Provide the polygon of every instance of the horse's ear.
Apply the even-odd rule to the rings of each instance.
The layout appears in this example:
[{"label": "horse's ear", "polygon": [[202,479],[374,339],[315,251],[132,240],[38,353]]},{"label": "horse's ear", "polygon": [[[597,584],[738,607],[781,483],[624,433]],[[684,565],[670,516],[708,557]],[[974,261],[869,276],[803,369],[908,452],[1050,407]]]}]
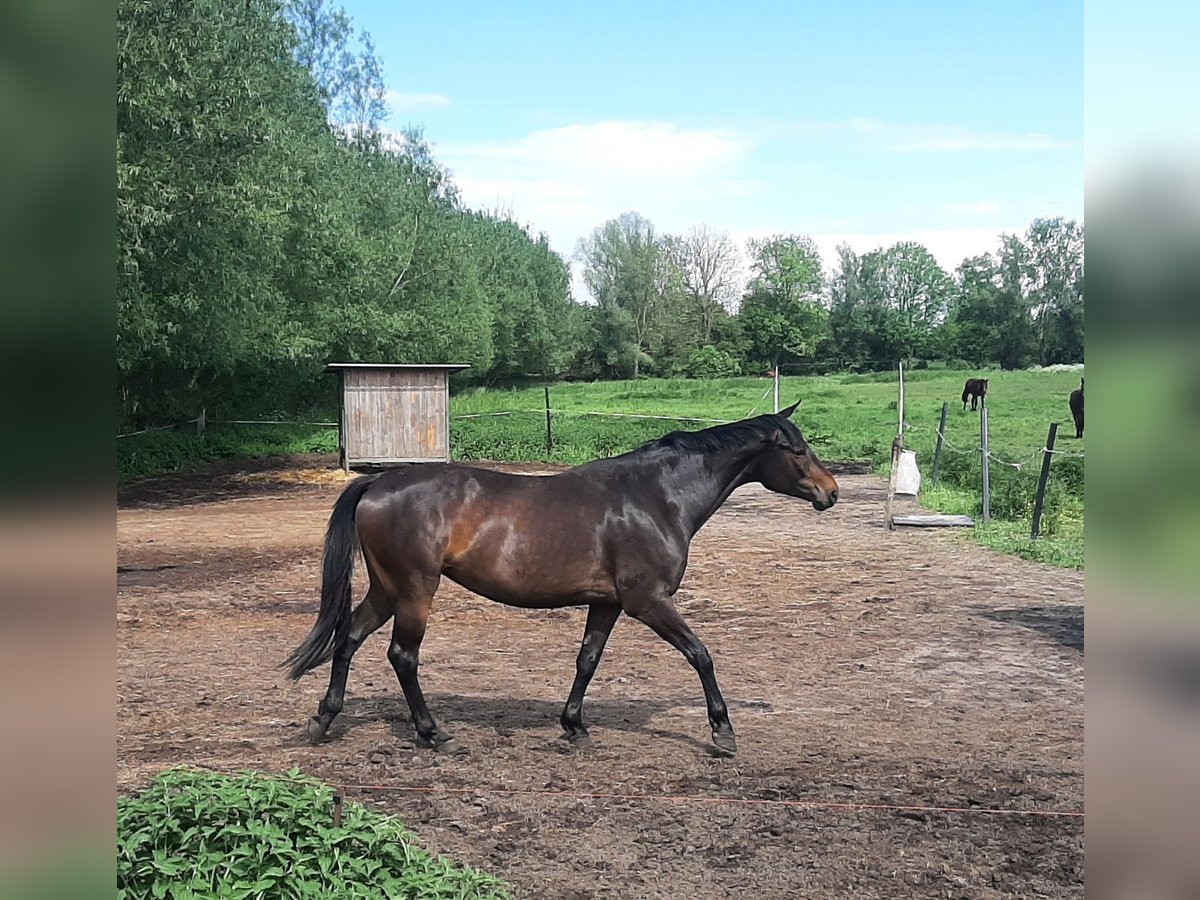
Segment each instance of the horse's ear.
[{"label": "horse's ear", "polygon": [[798,400],[797,402],[779,412],[779,415],[785,418],[790,418],[802,401]]}]

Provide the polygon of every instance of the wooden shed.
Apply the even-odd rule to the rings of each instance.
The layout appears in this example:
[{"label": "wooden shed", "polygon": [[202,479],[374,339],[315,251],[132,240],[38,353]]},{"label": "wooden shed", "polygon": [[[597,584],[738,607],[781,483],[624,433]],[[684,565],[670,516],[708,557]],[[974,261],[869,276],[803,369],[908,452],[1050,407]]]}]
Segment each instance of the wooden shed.
[{"label": "wooden shed", "polygon": [[433,365],[409,364],[332,363],[326,369],[339,374],[341,383],[341,408],[339,422],[339,447],[341,466],[348,471],[353,467],[384,466],[415,462],[449,461],[449,374],[470,368],[461,364]]}]

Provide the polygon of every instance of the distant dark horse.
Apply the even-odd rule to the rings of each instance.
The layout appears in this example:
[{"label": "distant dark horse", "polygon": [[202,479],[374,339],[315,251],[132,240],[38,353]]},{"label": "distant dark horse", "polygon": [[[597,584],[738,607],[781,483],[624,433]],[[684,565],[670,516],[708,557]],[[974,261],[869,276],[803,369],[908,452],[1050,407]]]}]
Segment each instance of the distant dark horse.
[{"label": "distant dark horse", "polygon": [[972,411],[977,410],[977,401],[985,399],[988,383],[988,379],[982,379],[975,378],[966,380],[962,395],[964,411],[969,397]]},{"label": "distant dark horse", "polygon": [[1080,387],[1070,393],[1069,400],[1069,405],[1076,428],[1076,438],[1082,439],[1084,435],[1084,378],[1081,378]]},{"label": "distant dark horse", "polygon": [[[388,655],[407,700],[418,736],[429,746],[445,748],[450,737],[433,722],[418,681],[418,656],[434,594],[443,575],[468,589],[503,604],[528,608],[589,607],[573,685],[560,720],[572,744],[586,746],[590,741],[581,713],[583,698],[613,626],[622,612],[641,621],[683,654],[700,675],[715,747],[731,755],[737,746],[708,652],[671,602],[684,575],[690,540],[738,486],[756,481],[771,490],[808,500],[818,511],[830,508],[837,500],[838,484],[789,418],[796,405],[783,411],[695,432],[675,432],[618,457],[594,461],[550,477],[524,476],[449,464],[428,464],[355,479],[336,501],[326,533],[320,608],[313,630],[285,662],[293,679],[333,658],[329,688],[307,728],[310,740],[320,742],[342,707],[351,658],[367,636],[394,618]],[[351,612],[351,573],[360,545],[370,582],[364,600]]]}]

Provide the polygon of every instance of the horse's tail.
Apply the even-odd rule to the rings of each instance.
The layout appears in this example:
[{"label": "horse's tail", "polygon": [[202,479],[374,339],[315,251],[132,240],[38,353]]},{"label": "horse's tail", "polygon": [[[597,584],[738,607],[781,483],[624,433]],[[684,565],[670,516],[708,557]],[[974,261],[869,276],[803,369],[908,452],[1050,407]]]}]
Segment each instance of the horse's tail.
[{"label": "horse's tail", "polygon": [[355,520],[356,508],[369,486],[379,476],[371,475],[357,478],[347,486],[334,505],[325,537],[320,607],[316,621],[310,633],[281,665],[289,668],[289,677],[294,680],[330,659],[336,647],[345,639],[349,627],[352,598],[352,576],[359,543]]}]

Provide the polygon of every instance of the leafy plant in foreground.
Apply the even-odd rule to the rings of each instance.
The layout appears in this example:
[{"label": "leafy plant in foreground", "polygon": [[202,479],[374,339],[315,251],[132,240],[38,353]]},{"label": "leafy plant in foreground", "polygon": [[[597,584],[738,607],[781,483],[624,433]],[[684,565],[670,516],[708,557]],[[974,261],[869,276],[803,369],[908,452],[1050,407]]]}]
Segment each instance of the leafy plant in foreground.
[{"label": "leafy plant in foreground", "polygon": [[249,773],[234,776],[176,769],[160,774],[143,793],[117,801],[117,898],[209,897],[254,898],[281,896],[309,898],[503,898],[509,896],[505,885],[494,877],[433,856],[420,849],[399,820],[358,805],[346,804],[341,826],[332,825],[332,789],[295,771],[284,777],[265,777]]}]

